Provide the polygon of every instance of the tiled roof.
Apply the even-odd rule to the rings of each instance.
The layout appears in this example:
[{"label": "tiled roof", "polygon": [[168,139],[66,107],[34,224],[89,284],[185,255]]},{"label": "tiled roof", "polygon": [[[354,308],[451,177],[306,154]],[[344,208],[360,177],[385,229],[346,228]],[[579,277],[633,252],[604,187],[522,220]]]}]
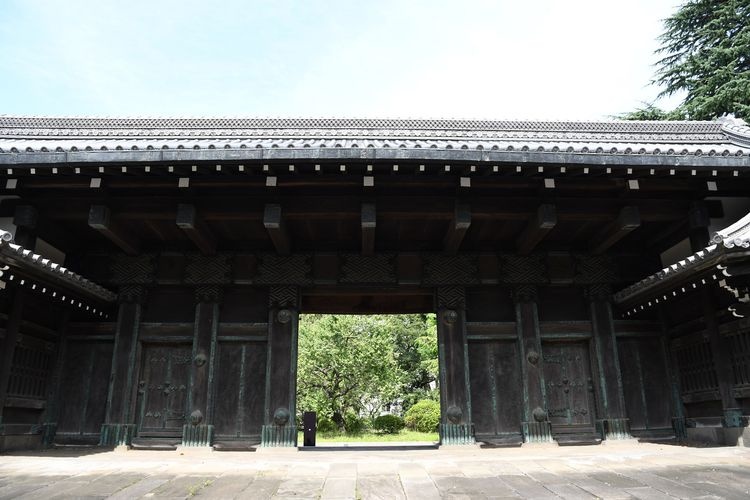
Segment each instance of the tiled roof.
[{"label": "tiled roof", "polygon": [[[62,286],[66,289],[86,297],[92,297],[104,302],[111,302],[116,300],[116,295],[112,292],[97,284],[40,255],[13,243],[12,234],[6,231],[0,230],[0,262],[12,268],[29,271],[36,276],[41,275],[50,283]],[[6,269],[0,276],[6,281],[11,277],[13,271]]]},{"label": "tiled roof", "polygon": [[700,270],[711,269],[720,264],[724,255],[729,252],[747,250],[750,246],[750,212],[742,218],[733,224],[722,230],[717,232],[712,239],[713,243],[704,249],[695,253],[628,287],[614,294],[615,303],[622,303],[633,300],[636,296],[648,296],[649,292],[670,282],[675,282],[686,276],[688,273]]},{"label": "tiled roof", "polygon": [[0,116],[0,153],[22,153],[45,152],[185,149],[306,148],[423,148],[599,154],[610,155],[641,155],[750,156],[750,129],[740,120],[667,122],[609,121],[604,122],[449,120],[212,118],[57,118]]}]

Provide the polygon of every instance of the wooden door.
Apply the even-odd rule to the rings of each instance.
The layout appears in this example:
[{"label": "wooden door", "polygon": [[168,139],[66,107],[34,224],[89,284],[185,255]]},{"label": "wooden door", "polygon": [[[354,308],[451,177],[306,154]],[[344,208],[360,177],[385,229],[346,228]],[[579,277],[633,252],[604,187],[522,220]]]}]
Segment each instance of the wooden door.
[{"label": "wooden door", "polygon": [[521,442],[520,430],[522,418],[523,386],[521,379],[518,357],[517,342],[506,340],[501,341],[489,340],[469,342],[470,387],[472,402],[472,417],[477,438],[500,442]]},{"label": "wooden door", "polygon": [[595,434],[595,404],[591,374],[588,342],[559,342],[557,343],[544,343],[543,348],[544,372],[548,413],[552,428],[553,435],[576,434]]},{"label": "wooden door", "polygon": [[151,344],[143,346],[140,378],[138,382],[138,434],[142,437],[176,437],[182,435],[182,427],[187,418],[186,414],[191,363],[192,358],[190,345],[172,345]]},{"label": "wooden door", "polygon": [[671,406],[671,389],[665,361],[666,357],[661,340],[655,333],[653,337],[618,338],[618,351],[623,384],[624,397],[631,430],[634,436],[646,438],[663,436],[672,437]]}]

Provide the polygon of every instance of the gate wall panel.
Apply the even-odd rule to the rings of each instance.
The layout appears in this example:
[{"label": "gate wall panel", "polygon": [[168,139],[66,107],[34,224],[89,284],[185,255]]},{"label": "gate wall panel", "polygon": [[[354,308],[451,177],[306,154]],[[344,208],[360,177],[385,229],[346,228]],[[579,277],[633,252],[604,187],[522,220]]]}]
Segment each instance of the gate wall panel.
[{"label": "gate wall panel", "polygon": [[469,342],[469,359],[472,402],[472,412],[476,436],[520,435],[522,416],[522,385],[518,355],[517,341],[505,340],[483,340]]},{"label": "gate wall panel", "polygon": [[267,342],[220,342],[216,363],[214,424],[216,437],[235,438],[258,437],[263,421],[265,398],[265,386]]},{"label": "gate wall panel", "polygon": [[649,430],[664,429],[671,429],[671,414],[669,377],[665,365],[665,355],[660,338],[655,337],[618,338],[618,349],[626,407],[631,429],[637,435]]},{"label": "gate wall panel", "polygon": [[59,407],[58,436],[83,437],[96,435],[97,442],[101,424],[104,420],[109,385],[113,345],[111,341],[71,341],[68,345],[61,385]]}]

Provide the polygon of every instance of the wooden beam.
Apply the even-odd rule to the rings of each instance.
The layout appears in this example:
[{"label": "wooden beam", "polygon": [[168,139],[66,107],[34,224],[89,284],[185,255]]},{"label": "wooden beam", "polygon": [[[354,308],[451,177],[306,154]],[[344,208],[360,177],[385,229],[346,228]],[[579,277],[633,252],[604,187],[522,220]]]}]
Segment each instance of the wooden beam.
[{"label": "wooden beam", "polygon": [[638,208],[634,206],[626,206],[621,209],[616,220],[605,227],[594,240],[592,251],[593,254],[599,254],[603,253],[631,232],[641,226],[641,220]]},{"label": "wooden beam", "polygon": [[449,225],[448,231],[446,233],[443,244],[445,253],[453,254],[457,253],[466,232],[471,224],[471,211],[469,205],[465,204],[455,203],[454,216]]},{"label": "wooden beam", "polygon": [[517,249],[519,254],[525,255],[531,253],[534,249],[547,235],[557,224],[557,216],[555,206],[551,204],[544,204],[539,207],[534,215],[530,219],[526,227],[517,241]]},{"label": "wooden beam", "polygon": [[190,204],[179,204],[177,211],[176,224],[193,242],[203,254],[210,255],[215,254],[217,244],[214,236],[206,224],[198,215],[195,206]]},{"label": "wooden beam", "polygon": [[291,249],[290,240],[287,232],[282,214],[282,210],[280,204],[266,204],[264,210],[263,223],[276,249],[277,253],[284,255],[288,255]]},{"label": "wooden beam", "polygon": [[111,211],[107,206],[99,205],[92,205],[89,212],[88,225],[102,234],[127,254],[134,255],[139,253],[140,243],[137,238],[129,233],[124,227],[120,226],[117,222],[112,220]]},{"label": "wooden beam", "polygon": [[374,203],[363,203],[361,207],[361,224],[362,246],[362,255],[370,255],[374,254],[376,222],[376,207]]}]

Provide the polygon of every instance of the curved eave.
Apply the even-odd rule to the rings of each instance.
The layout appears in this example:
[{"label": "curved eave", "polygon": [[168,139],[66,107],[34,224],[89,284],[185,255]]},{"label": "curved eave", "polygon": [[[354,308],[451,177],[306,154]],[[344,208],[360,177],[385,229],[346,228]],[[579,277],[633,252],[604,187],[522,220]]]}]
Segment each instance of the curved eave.
[{"label": "curved eave", "polygon": [[711,281],[715,282],[723,277],[720,267],[737,258],[742,259],[747,257],[747,252],[740,252],[732,251],[723,247],[718,247],[712,251],[700,252],[649,277],[614,294],[613,301],[621,310],[626,311],[647,303],[651,305],[669,300],[676,295],[676,291],[684,288],[692,290]]},{"label": "curved eave", "polygon": [[0,165],[44,165],[100,163],[136,163],[222,161],[287,161],[302,160],[359,161],[396,160],[457,162],[470,163],[584,165],[597,165],[639,167],[691,167],[736,168],[750,167],[750,156],[744,153],[740,155],[652,154],[616,154],[600,152],[580,153],[571,153],[555,151],[507,151],[456,149],[418,148],[259,148],[175,149],[45,152],[38,151],[0,153]]},{"label": "curved eave", "polygon": [[39,255],[21,247],[0,239],[0,262],[9,267],[3,273],[3,279],[6,280],[15,273],[37,281],[41,285],[45,285],[69,292],[82,299],[98,304],[108,304],[114,302],[117,298],[116,294],[97,284]]}]

